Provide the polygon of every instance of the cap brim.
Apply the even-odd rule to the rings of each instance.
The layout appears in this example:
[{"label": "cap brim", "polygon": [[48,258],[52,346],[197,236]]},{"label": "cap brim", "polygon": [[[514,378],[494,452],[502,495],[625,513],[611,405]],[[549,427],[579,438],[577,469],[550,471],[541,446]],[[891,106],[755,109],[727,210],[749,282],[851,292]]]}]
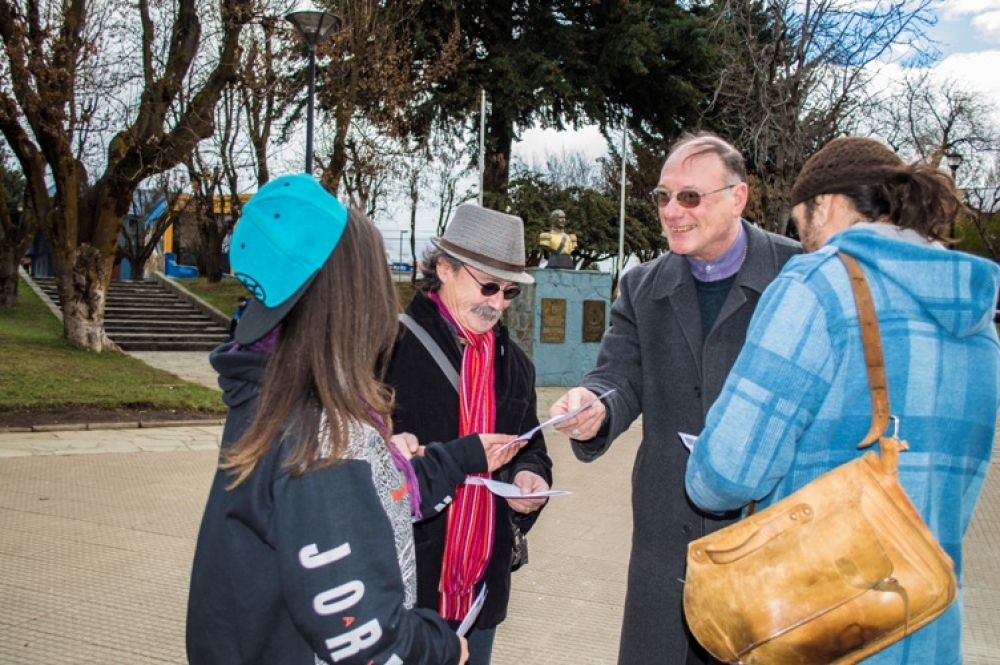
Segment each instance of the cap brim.
[{"label": "cap brim", "polygon": [[507,270],[488,265],[472,257],[465,255],[459,250],[457,250],[452,247],[446,248],[441,246],[439,242],[439,238],[430,238],[431,243],[441,251],[493,277],[511,282],[523,284],[531,284],[535,282],[534,277],[524,271],[515,271]]},{"label": "cap brim", "polygon": [[255,343],[264,337],[281,323],[306,291],[318,273],[313,273],[300,288],[279,305],[274,307],[267,307],[256,299],[250,299],[237,324],[234,336],[235,341],[240,345],[245,346]]}]

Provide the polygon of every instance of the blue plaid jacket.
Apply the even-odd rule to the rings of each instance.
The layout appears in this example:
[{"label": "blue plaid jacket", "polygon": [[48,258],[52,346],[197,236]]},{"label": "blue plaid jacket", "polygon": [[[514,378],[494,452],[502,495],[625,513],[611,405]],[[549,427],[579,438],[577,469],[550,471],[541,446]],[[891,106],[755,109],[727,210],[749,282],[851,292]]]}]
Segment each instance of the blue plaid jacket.
[{"label": "blue plaid jacket", "polygon": [[[687,466],[686,487],[691,500],[706,510],[720,511],[738,508],[756,499],[762,507],[781,499],[827,471],[860,455],[856,447],[867,432],[871,419],[871,403],[853,292],[837,250],[855,256],[866,273],[878,316],[888,381],[890,412],[900,419],[900,437],[909,442],[909,450],[900,454],[900,481],[935,536],[953,559],[961,584],[962,542],[989,466],[1000,400],[1000,346],[992,318],[1000,280],[1000,267],[990,261],[914,240],[888,224],[861,223],[836,235],[818,252],[793,258],[764,294],[749,329],[746,344],[708,418]],[[873,663],[961,663],[961,597],[944,615],[920,631],[865,661]]]}]

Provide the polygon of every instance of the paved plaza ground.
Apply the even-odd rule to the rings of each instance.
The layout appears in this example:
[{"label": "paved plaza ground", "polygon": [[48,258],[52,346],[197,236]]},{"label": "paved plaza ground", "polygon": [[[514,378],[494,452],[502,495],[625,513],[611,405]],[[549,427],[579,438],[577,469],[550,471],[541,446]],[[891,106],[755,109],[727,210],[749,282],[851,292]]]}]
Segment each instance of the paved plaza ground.
[{"label": "paved plaza ground", "polygon": [[[0,663],[184,663],[183,629],[188,579],[195,538],[217,457],[220,425],[109,430],[0,433]],[[602,459],[587,465],[575,461],[563,436],[552,434],[548,442],[555,466],[555,488],[573,491],[573,495],[553,498],[530,537],[530,564],[515,574],[510,617],[499,630],[494,656],[495,665],[615,663],[631,530],[629,499],[631,465],[640,436],[637,424]],[[965,615],[965,663],[973,665],[1000,663],[1000,465],[995,461],[966,542]],[[204,354],[135,354],[188,379],[215,386]],[[564,389],[540,388],[541,415]],[[671,664],[669,653],[660,662]]]}]

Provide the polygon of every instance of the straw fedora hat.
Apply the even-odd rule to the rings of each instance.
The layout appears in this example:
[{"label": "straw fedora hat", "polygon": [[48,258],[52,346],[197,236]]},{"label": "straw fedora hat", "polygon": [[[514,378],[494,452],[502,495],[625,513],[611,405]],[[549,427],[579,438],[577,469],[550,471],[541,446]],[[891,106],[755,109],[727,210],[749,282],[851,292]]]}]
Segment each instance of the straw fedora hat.
[{"label": "straw fedora hat", "polygon": [[430,240],[436,247],[457,259],[491,276],[511,282],[529,284],[534,282],[534,278],[525,271],[525,256],[523,222],[520,217],[499,212],[468,203],[459,206],[442,237],[435,237]]}]

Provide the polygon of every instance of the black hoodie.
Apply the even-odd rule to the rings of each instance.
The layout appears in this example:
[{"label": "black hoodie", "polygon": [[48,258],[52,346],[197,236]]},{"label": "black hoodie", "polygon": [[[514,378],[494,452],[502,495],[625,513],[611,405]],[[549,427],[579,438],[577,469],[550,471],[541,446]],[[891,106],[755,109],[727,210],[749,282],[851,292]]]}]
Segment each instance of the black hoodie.
[{"label": "black hoodie", "polygon": [[[186,639],[190,663],[315,663],[317,655],[322,661],[342,663],[457,663],[460,644],[446,623],[432,611],[414,608],[415,574],[408,494],[404,476],[394,466],[381,436],[369,427],[353,425],[350,450],[341,463],[292,478],[283,462],[289,448],[285,440],[272,447],[248,478],[234,490],[225,489],[233,478],[219,470],[211,488],[196,547],[189,594]],[[230,409],[223,434],[223,448],[238,440],[256,413],[258,389],[269,356],[226,344],[213,351],[210,358]],[[487,465],[481,442],[475,435],[445,444],[431,444],[416,469],[421,489],[421,510],[427,514],[446,501],[446,494],[469,473],[486,471]]]}]

